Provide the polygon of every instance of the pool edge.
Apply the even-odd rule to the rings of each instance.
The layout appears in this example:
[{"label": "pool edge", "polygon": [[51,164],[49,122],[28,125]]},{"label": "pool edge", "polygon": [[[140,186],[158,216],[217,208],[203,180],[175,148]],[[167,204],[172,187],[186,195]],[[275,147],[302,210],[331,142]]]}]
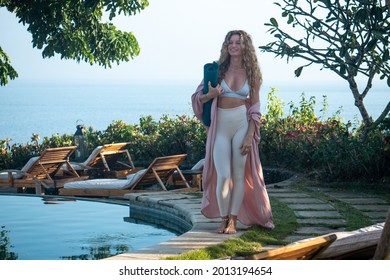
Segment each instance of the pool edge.
[{"label": "pool edge", "polygon": [[[179,255],[189,251],[204,248],[210,246],[217,245],[229,239],[238,237],[243,234],[246,227],[238,222],[238,233],[230,235],[224,234],[218,234],[214,232],[220,223],[220,219],[208,219],[201,214],[201,197],[196,197],[193,193],[167,192],[158,192],[156,193],[132,193],[125,195],[131,205],[145,207],[155,210],[162,215],[168,214],[176,215],[185,221],[190,222],[192,226],[190,230],[177,237],[153,246],[139,249],[132,253],[124,253],[104,259],[107,260],[157,260]],[[275,185],[286,187],[296,180],[297,176],[293,176],[286,180],[266,185],[267,188],[271,188]]]}]

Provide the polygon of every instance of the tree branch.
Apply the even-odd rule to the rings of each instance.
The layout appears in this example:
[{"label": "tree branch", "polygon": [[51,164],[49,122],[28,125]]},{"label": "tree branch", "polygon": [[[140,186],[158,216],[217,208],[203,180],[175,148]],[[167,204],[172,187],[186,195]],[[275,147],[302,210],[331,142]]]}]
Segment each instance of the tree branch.
[{"label": "tree branch", "polygon": [[[272,19],[270,24],[265,24],[273,27],[269,31],[278,39],[260,48],[265,51],[274,53],[278,56],[287,58],[287,62],[292,58],[300,58],[309,62],[294,71],[298,77],[304,67],[309,67],[313,62],[331,70],[348,82],[355,100],[355,104],[359,110],[366,128],[370,129],[372,122],[363,102],[372,86],[375,74],[381,74],[381,79],[387,78],[387,82],[390,87],[390,56],[388,47],[389,43],[389,24],[390,14],[387,9],[390,0],[387,0],[387,6],[380,0],[346,0],[341,3],[337,0],[297,1],[283,0],[284,6],[280,5],[283,17],[288,16],[287,24],[292,24],[292,28],[302,28],[305,32],[305,36],[298,39],[296,35],[290,35],[279,26],[276,20]],[[367,77],[367,83],[361,95],[354,79],[359,73]],[[298,7],[298,2],[303,4]],[[388,106],[384,112],[388,112]],[[314,40],[319,40],[319,44]],[[325,43],[325,47],[320,43]],[[321,11],[327,14],[321,14]]]},{"label": "tree branch", "polygon": [[374,121],[373,126],[375,127],[379,125],[387,116],[390,112],[390,102],[388,102],[385,108],[378,118]]}]

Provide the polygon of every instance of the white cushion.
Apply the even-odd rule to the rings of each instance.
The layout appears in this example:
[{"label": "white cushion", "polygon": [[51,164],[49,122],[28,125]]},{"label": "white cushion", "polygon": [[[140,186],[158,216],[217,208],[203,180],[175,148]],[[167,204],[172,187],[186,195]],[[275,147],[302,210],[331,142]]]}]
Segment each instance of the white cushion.
[{"label": "white cushion", "polygon": [[[71,162],[70,163],[70,164],[74,170],[79,171],[86,169],[85,165],[86,166],[88,166],[96,157],[99,153],[103,146],[99,146],[95,148],[89,156],[83,163]],[[68,168],[67,164],[63,164],[62,167],[64,170],[68,170]]]},{"label": "white cushion", "polygon": [[196,163],[191,169],[192,170],[203,170],[205,159],[202,159]]},{"label": "white cushion", "polygon": [[80,181],[69,182],[64,184],[64,188],[71,189],[126,189],[131,187],[142,175],[146,170],[147,169],[144,169],[137,172],[138,173],[131,174],[127,176],[127,179],[94,179],[90,180]]},{"label": "white cushion", "polygon": [[[83,168],[76,163],[69,162],[74,170],[79,171],[84,170],[84,168]],[[61,169],[68,171],[69,171],[68,165],[65,162],[61,167]]]},{"label": "white cushion", "polygon": [[[74,170],[79,171],[84,170],[85,168],[85,166],[81,164],[74,162],[70,162],[70,164]],[[68,170],[68,166],[66,163],[62,165],[62,167],[64,170]]]},{"label": "white cushion", "polygon": [[[15,179],[19,179],[23,177],[22,173],[16,172],[12,172],[12,177]],[[0,179],[4,179],[4,180],[8,179],[8,172],[1,172],[0,175]]]},{"label": "white cushion", "polygon": [[129,187],[129,180],[119,179],[95,179],[91,180],[79,181],[69,182],[64,184],[64,188],[69,189],[125,189]]},{"label": "white cushion", "polygon": [[137,182],[140,177],[145,173],[147,169],[142,169],[135,173],[130,174],[126,176],[127,180],[130,180],[130,186],[133,186],[134,183]]},{"label": "white cushion", "polygon": [[[21,171],[26,172],[30,169],[37,160],[40,157],[36,156],[29,159],[29,160],[24,166],[21,170]],[[21,172],[12,172],[12,177],[15,179],[19,179],[23,177],[23,173]],[[1,172],[0,175],[0,179],[8,179],[8,172]]]},{"label": "white cushion", "polygon": [[[95,148],[89,156],[83,163],[83,165],[89,165],[97,156],[103,147],[104,146],[99,146]],[[73,167],[73,164],[72,165]]]},{"label": "white cushion", "polygon": [[37,160],[39,157],[37,156],[35,157],[30,158],[30,159],[21,170],[22,171],[27,172],[33,165]]}]

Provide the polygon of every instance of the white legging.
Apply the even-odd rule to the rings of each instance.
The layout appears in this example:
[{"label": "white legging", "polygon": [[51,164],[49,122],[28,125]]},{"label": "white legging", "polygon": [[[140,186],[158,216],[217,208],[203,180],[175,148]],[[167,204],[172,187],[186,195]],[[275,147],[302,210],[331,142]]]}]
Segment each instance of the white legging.
[{"label": "white legging", "polygon": [[[232,215],[238,215],[244,196],[244,171],[247,156],[241,154],[240,148],[244,138],[248,130],[248,123],[246,109],[245,105],[229,109],[217,108],[217,122],[216,135],[213,153],[213,157],[217,175],[216,195],[221,217]],[[229,185],[231,178],[233,183],[233,187],[231,191]]]}]

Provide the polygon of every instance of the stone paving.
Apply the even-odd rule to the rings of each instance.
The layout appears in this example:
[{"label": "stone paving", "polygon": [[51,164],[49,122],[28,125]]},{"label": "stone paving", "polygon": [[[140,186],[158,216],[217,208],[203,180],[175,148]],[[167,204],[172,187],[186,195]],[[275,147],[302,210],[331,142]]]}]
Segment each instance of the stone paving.
[{"label": "stone paving", "polygon": [[[201,199],[199,193],[161,192],[157,193],[135,193],[126,195],[134,209],[129,210],[136,214],[135,219],[140,218],[151,208],[161,211],[157,220],[161,220],[169,212],[168,220],[172,221],[172,214],[179,224],[188,224],[191,229],[185,233],[173,239],[149,248],[143,248],[133,253],[114,256],[109,259],[159,259],[170,256],[174,256],[188,251],[218,244],[227,239],[237,237],[244,233],[245,229],[244,225],[238,225],[239,232],[234,235],[217,234],[213,232],[220,223],[219,219],[206,219],[200,212],[200,203]],[[330,189],[312,187],[306,192],[301,192],[289,187],[294,178],[275,184],[267,185],[269,196],[281,201],[294,211],[299,226],[295,232],[285,239],[292,242],[333,232],[345,231],[346,221],[342,215],[334,207],[332,201],[336,200],[347,204],[355,208],[372,220],[373,224],[385,221],[390,204],[381,198],[369,196],[362,193],[350,193],[340,192]],[[313,196],[315,192],[321,192],[322,197],[328,197],[327,202]]]},{"label": "stone paving", "polygon": [[[338,192],[332,189],[326,188],[311,187],[307,188],[309,192],[301,193],[285,185],[275,184],[268,188],[269,197],[274,197],[280,201],[286,203],[288,207],[294,210],[299,226],[296,231],[285,239],[292,242],[299,240],[332,232],[345,231],[346,221],[342,216],[329,201],[335,200],[349,205],[355,208],[372,220],[373,224],[383,222],[386,218],[390,204],[381,198],[375,197],[362,193],[358,193]],[[314,193],[319,192],[323,195],[329,198],[326,202],[310,196],[310,191]]]}]

